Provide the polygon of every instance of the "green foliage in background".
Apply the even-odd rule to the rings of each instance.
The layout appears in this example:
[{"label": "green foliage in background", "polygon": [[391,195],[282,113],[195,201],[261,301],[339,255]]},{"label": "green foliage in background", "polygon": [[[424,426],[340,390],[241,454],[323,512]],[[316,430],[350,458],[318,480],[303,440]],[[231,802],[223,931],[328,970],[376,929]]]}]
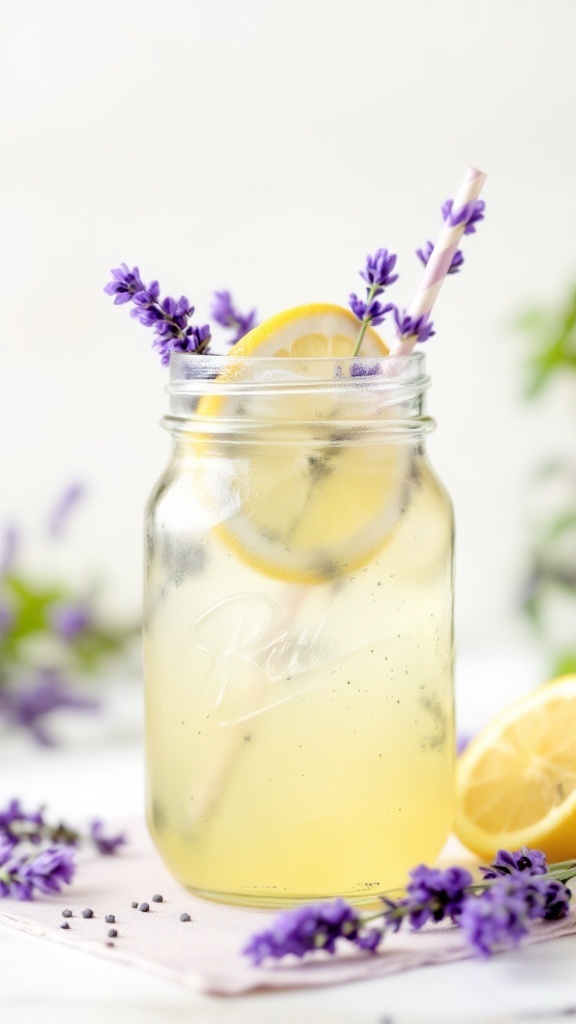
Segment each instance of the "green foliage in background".
[{"label": "green foliage in background", "polygon": [[[90,676],[100,675],[107,670],[109,660],[128,651],[137,632],[137,628],[107,621],[101,616],[94,588],[78,590],[60,579],[48,580],[42,564],[23,564],[22,556],[25,539],[20,526],[11,525],[0,531],[0,723],[11,730],[27,730],[39,743],[50,744],[54,739],[48,727],[49,717],[60,709],[88,711],[98,708],[98,701],[81,685]],[[75,483],[69,487],[44,525],[43,532],[51,544],[68,543],[66,527],[71,510],[83,495],[83,488]]]},{"label": "green foliage in background", "polygon": [[529,555],[529,570],[526,578],[523,606],[543,642],[552,653],[551,671],[556,675],[576,671],[576,286],[558,308],[537,309],[526,312],[518,322],[528,344],[526,398],[533,402],[560,383],[572,393],[573,412],[568,414],[566,428],[568,438],[572,438],[574,457],[553,457],[541,466],[534,480],[534,497],[538,498],[545,490],[549,493],[548,507],[536,522]]}]

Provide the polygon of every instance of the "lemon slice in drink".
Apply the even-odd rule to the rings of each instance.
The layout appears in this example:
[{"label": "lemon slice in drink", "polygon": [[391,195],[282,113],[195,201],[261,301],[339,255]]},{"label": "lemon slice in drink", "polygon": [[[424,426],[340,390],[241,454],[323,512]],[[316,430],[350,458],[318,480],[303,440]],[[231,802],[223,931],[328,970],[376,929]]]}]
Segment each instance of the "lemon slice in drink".
[{"label": "lemon slice in drink", "polygon": [[473,851],[490,859],[499,848],[513,850],[526,846],[543,850],[551,861],[559,861],[576,856],[576,675],[570,675],[539,688],[514,703],[491,722],[469,745],[459,760],[457,812],[455,830],[460,840]]},{"label": "lemon slice in drink", "polygon": [[[198,416],[220,417],[239,425],[257,422],[260,430],[252,432],[242,458],[230,457],[226,486],[237,493],[236,509],[216,529],[221,540],[256,571],[272,578],[300,583],[316,583],[342,576],[367,563],[389,536],[402,513],[409,463],[407,445],[375,443],[375,427],[370,421],[368,401],[377,406],[364,387],[347,387],[339,394],[334,372],[338,360],[352,357],[360,324],[349,311],[334,305],[313,304],[281,312],[254,329],[230,350],[230,365],[219,378],[252,385],[241,395],[204,396],[197,407]],[[388,348],[375,332],[369,329],[364,338],[361,358],[386,356]],[[257,391],[266,378],[278,386],[273,397]],[[289,387],[296,382],[305,385],[313,380],[328,381],[328,387]],[[235,357],[260,357],[253,362],[249,359],[239,364]],[[273,360],[282,359],[275,378]],[[344,420],[359,426],[345,430]],[[279,435],[289,427],[291,439]],[[380,420],[391,412],[376,411]]]}]

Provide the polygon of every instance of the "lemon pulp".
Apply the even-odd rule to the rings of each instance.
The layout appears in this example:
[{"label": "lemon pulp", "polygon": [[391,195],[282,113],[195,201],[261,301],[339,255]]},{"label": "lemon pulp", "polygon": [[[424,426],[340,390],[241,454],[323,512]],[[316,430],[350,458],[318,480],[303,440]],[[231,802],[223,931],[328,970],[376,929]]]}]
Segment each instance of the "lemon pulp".
[{"label": "lemon pulp", "polygon": [[574,856],[574,838],[576,827],[576,676],[567,676],[524,697],[502,713],[472,742],[460,759],[458,771],[458,807],[456,830],[460,839],[474,851],[484,856],[491,856],[500,848],[516,849],[524,845],[540,848],[554,860]]}]

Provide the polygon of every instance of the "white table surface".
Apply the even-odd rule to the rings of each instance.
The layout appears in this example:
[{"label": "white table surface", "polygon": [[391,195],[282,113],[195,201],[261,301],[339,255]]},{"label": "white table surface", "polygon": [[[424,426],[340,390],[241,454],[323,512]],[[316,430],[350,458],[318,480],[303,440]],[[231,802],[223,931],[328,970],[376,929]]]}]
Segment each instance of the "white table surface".
[{"label": "white table surface", "polygon": [[[286,993],[261,993],[238,997],[214,997],[191,993],[155,975],[0,926],[0,1022],[8,1024],[100,1024],[192,1021],[196,1024],[289,1024],[357,1024],[505,1024],[563,1024],[576,1016],[576,935],[508,953],[486,962],[472,960],[341,986]],[[79,823],[97,815],[107,820],[136,815],[142,806],[141,708],[137,687],[116,689],[101,720],[69,716],[62,724],[68,743],[58,750],[41,750],[22,740],[2,738],[0,750],[0,803],[19,794],[28,806],[47,801],[53,814]],[[477,659],[466,668],[462,694],[466,717],[481,720],[502,702],[502,686],[510,697],[531,685],[534,664],[500,657],[496,671],[493,661]],[[480,699],[481,681],[489,677],[491,682]]]}]

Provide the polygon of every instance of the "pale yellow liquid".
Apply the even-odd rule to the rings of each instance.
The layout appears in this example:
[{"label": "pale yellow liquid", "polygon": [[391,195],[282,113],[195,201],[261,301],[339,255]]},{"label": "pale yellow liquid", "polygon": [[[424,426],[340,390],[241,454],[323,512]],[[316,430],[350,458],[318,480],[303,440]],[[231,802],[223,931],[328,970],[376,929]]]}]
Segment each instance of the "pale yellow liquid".
[{"label": "pale yellow liquid", "polygon": [[[347,576],[314,586],[277,582],[243,563],[202,520],[202,514],[178,485],[164,484],[159,498],[150,560],[145,650],[147,695],[148,821],[156,844],[171,871],[187,887],[215,898],[264,905],[338,895],[360,900],[402,885],[411,866],[434,861],[446,839],[452,824],[454,750],[452,696],[451,519],[447,497],[425,462],[421,461],[399,524],[369,563]],[[165,537],[170,530],[177,540],[167,547]]]}]

